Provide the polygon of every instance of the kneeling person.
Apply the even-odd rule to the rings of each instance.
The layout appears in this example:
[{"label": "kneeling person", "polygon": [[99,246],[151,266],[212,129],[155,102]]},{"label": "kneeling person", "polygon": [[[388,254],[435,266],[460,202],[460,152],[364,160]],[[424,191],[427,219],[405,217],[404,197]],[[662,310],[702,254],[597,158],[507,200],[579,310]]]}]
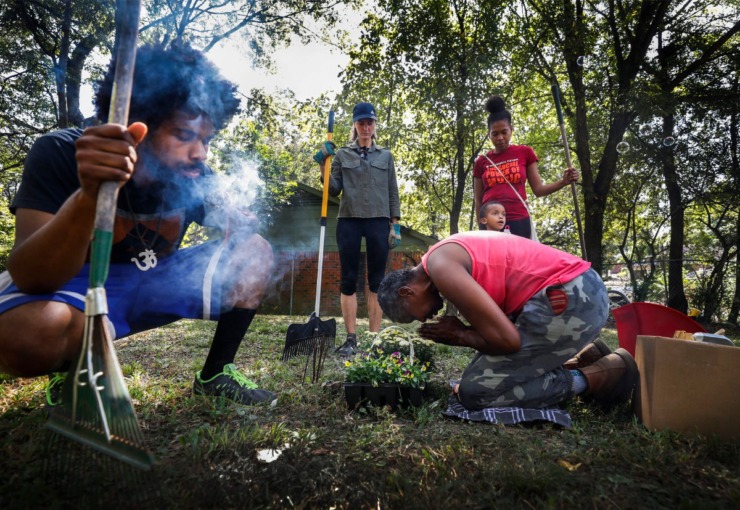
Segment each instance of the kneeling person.
[{"label": "kneeling person", "polygon": [[[391,272],[384,279],[377,294],[384,313],[395,322],[428,321],[443,307],[443,295],[468,320],[470,327],[455,317],[445,316],[435,322],[422,324],[419,330],[421,336],[443,344],[475,348],[478,352],[464,372],[457,390],[461,403],[470,410],[491,407],[514,407],[537,408],[550,407],[583,392],[604,406],[624,402],[629,398],[637,378],[637,367],[631,355],[624,349],[592,355],[592,346],[606,320],[609,308],[606,290],[600,278],[588,263],[575,256],[527,239],[497,232],[480,231],[453,235],[431,247],[417,267]],[[589,365],[584,366],[573,359],[581,350],[588,351]],[[572,369],[562,368],[567,363]]]}]

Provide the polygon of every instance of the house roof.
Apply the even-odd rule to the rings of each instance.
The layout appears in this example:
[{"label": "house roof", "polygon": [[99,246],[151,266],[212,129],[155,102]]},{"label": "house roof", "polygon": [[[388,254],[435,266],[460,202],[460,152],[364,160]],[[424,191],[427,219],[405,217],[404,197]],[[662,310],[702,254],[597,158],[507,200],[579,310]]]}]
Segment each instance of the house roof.
[{"label": "house roof", "polygon": [[[321,189],[312,187],[302,183],[298,183],[296,188],[309,196],[301,197],[302,193],[295,193],[290,201],[291,205],[308,205],[310,201],[312,206],[315,199],[315,204],[320,206],[321,204],[323,190]],[[428,247],[437,243],[439,239],[421,233],[413,229],[406,227],[401,221],[401,232],[402,238],[409,236],[419,241]],[[340,200],[336,197],[330,195],[328,198],[329,209],[331,210],[333,205],[338,208]],[[328,213],[328,216],[332,214]]]}]

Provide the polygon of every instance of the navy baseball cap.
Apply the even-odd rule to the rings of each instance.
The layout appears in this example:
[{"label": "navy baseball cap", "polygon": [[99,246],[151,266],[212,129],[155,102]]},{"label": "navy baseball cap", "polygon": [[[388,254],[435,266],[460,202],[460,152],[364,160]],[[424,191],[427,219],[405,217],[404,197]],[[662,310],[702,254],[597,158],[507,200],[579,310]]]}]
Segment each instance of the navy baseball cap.
[{"label": "navy baseball cap", "polygon": [[353,110],[353,122],[364,119],[372,119],[377,121],[377,118],[374,106],[372,104],[365,102],[360,103],[356,104]]}]

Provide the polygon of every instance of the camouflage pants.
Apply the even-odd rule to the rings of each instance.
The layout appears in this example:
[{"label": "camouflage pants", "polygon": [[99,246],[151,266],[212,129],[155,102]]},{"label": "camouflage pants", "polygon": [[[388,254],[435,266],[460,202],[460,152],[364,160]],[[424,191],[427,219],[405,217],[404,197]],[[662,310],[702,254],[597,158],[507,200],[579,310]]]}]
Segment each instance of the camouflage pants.
[{"label": "camouflage pants", "polygon": [[[496,356],[478,353],[463,373],[459,389],[459,398],[464,407],[471,409],[480,409],[488,407],[514,407],[535,408],[550,407],[572,397],[572,376],[569,371],[562,368],[562,364],[597,337],[606,320],[609,308],[605,286],[595,271],[591,269],[566,284],[541,290],[526,302],[515,323],[521,337],[521,351],[512,354]],[[567,297],[567,307],[559,314],[555,314],[546,293],[548,289],[561,289]]]}]

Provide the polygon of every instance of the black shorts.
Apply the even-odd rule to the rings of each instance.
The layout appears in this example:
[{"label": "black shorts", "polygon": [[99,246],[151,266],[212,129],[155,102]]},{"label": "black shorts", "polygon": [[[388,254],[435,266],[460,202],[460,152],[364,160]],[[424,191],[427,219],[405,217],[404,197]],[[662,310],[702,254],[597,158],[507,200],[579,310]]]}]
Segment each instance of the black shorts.
[{"label": "black shorts", "polygon": [[340,256],[341,274],[340,292],[345,295],[354,295],[356,291],[361,253],[362,238],[365,238],[367,258],[368,285],[371,292],[376,293],[384,276],[389,250],[389,241],[390,223],[389,218],[381,217],[377,218],[338,218],[336,236]]}]

